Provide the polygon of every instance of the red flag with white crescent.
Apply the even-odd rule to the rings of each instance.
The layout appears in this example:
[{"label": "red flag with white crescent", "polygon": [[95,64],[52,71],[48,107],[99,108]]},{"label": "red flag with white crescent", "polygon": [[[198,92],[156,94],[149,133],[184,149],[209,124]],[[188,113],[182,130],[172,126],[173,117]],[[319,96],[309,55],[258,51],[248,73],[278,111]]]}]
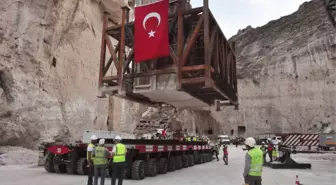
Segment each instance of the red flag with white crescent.
[{"label": "red flag with white crescent", "polygon": [[158,2],[147,5],[141,6],[135,8],[134,44],[134,52],[135,62],[137,63],[161,57],[169,56],[170,52],[169,49],[168,24],[169,0],[163,0]]}]

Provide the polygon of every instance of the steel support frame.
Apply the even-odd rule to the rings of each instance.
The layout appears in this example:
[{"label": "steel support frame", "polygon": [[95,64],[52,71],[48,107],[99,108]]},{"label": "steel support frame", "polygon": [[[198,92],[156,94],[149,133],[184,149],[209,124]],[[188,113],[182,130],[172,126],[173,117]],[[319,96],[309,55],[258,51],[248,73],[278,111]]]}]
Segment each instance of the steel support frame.
[{"label": "steel support frame", "polygon": [[[234,53],[235,49],[235,43],[229,44],[223,33],[217,23],[208,6],[208,0],[203,0],[204,7],[186,10],[185,5],[186,0],[178,0],[178,5],[177,12],[169,14],[170,24],[169,32],[170,36],[170,54],[171,66],[164,68],[157,68],[159,64],[154,60],[155,66],[147,72],[136,72],[134,69],[134,55],[133,48],[126,56],[125,51],[126,42],[125,37],[130,35],[125,33],[125,29],[134,30],[134,22],[128,22],[129,18],[129,10],[126,6],[122,8],[122,21],[120,25],[107,27],[108,15],[104,13],[104,18],[102,34],[102,40],[100,61],[99,82],[99,88],[103,86],[103,83],[108,83],[119,87],[119,93],[122,88],[122,83],[124,78],[134,78],[173,73],[176,73],[178,77],[178,89],[183,91],[185,85],[202,83],[205,88],[212,88],[232,103],[230,104],[238,105],[238,92],[236,72],[236,57]],[[193,64],[190,56],[196,45],[199,41],[203,41],[204,54],[202,63]],[[185,22],[188,17],[196,15],[198,19],[194,29],[189,30],[185,30]],[[109,31],[120,29],[120,37],[115,39],[120,41],[114,48],[109,36]],[[111,66],[113,62],[117,72],[117,76],[106,76],[107,71]],[[234,92],[234,96],[227,96],[224,89],[229,86],[232,87],[232,91]],[[105,65],[106,53],[105,53],[107,45],[111,57]],[[193,73],[203,71],[203,75],[189,78]],[[172,45],[174,38],[177,45],[177,50]],[[218,81],[223,81],[227,85],[223,86]],[[184,33],[188,31],[187,37]],[[177,23],[177,32],[175,29]],[[132,68],[128,68],[131,64]]]}]

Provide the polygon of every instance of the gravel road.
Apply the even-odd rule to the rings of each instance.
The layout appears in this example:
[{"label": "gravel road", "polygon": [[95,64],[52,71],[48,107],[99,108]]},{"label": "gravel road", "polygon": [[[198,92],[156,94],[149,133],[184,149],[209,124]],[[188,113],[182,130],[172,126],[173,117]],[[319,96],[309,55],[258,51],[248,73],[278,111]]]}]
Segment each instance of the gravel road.
[{"label": "gravel road", "polygon": [[[225,166],[222,160],[219,162],[215,161],[200,165],[196,165],[192,167],[176,171],[163,175],[159,175],[155,177],[148,177],[141,181],[129,180],[124,180],[124,185],[190,185],[242,185],[243,183],[242,173],[244,162],[244,158],[245,152],[240,147],[236,148],[232,146],[229,149],[229,166]],[[296,159],[300,161],[306,162],[310,161],[313,167],[311,170],[278,170],[265,167],[263,174],[263,185],[294,185],[296,175],[299,175],[300,182],[306,185],[335,185],[336,179],[336,161],[326,160],[310,159],[313,154],[300,155]],[[86,176],[47,173],[42,167],[17,165],[9,165],[7,166],[0,166],[0,173],[1,185],[86,185]],[[110,184],[110,179],[107,177],[106,184]]]}]

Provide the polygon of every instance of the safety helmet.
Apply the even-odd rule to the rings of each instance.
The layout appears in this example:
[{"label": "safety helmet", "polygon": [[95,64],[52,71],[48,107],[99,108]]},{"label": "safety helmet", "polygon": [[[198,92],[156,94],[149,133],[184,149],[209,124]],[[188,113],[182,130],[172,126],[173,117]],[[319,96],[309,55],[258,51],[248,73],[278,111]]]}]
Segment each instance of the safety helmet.
[{"label": "safety helmet", "polygon": [[93,140],[97,140],[98,139],[96,135],[92,135],[90,139]]},{"label": "safety helmet", "polygon": [[113,139],[117,140],[121,140],[121,137],[118,135]]},{"label": "safety helmet", "polygon": [[100,139],[98,144],[100,145],[104,145],[105,143],[105,139]]},{"label": "safety helmet", "polygon": [[265,142],[262,142],[262,144],[265,144]]},{"label": "safety helmet", "polygon": [[254,147],[256,143],[255,139],[251,137],[248,137],[247,139],[246,137],[245,144],[246,145],[250,147]]}]

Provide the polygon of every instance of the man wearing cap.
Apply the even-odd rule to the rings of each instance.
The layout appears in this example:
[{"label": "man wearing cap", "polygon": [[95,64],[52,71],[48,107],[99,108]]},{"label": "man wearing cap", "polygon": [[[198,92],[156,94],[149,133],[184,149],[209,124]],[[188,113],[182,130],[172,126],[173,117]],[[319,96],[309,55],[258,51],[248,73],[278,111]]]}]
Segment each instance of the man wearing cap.
[{"label": "man wearing cap", "polygon": [[123,181],[124,171],[126,163],[126,151],[127,153],[126,147],[125,145],[121,143],[121,138],[120,136],[116,136],[114,140],[115,140],[115,144],[112,150],[113,167],[113,171],[111,181],[111,185],[115,185],[116,183],[116,178],[118,178],[118,185],[122,185]]},{"label": "man wearing cap", "polygon": [[101,181],[100,185],[104,185],[105,180],[105,176],[108,160],[109,153],[108,149],[104,147],[105,141],[105,139],[100,139],[98,144],[99,145],[95,147],[92,152],[93,161],[94,169],[94,185],[98,185],[98,178],[100,175]]},{"label": "man wearing cap", "polygon": [[88,175],[88,180],[87,185],[93,185],[93,181],[94,169],[92,157],[92,152],[95,147],[96,142],[97,144],[97,139],[98,139],[96,135],[92,135],[90,139],[91,139],[91,143],[89,145],[88,143],[87,152],[87,159]]}]

